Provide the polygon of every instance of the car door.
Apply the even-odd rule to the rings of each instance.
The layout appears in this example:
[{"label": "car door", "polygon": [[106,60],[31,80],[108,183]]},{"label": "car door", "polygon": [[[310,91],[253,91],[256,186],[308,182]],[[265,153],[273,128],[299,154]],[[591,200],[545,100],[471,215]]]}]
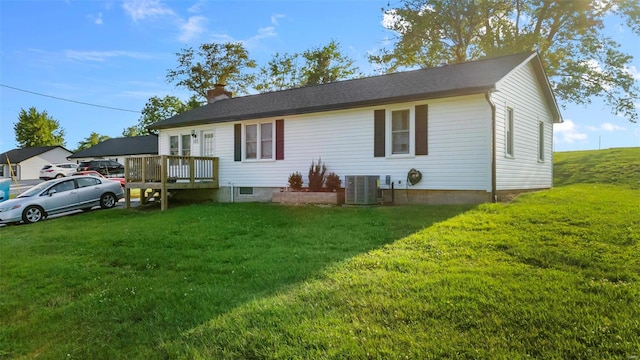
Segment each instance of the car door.
[{"label": "car door", "polygon": [[78,209],[78,191],[77,191],[74,179],[69,179],[58,183],[50,188],[41,195],[44,197],[44,210],[50,214],[63,212]]},{"label": "car door", "polygon": [[93,177],[80,177],[76,179],[78,190],[78,203],[80,208],[87,208],[99,205],[100,201],[100,197],[102,194],[102,189],[103,185],[101,181],[97,178]]}]

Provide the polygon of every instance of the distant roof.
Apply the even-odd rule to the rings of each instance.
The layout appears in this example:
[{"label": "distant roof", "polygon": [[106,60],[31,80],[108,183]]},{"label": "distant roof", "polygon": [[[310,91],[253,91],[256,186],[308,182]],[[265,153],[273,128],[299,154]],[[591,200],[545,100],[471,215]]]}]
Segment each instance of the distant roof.
[{"label": "distant roof", "polygon": [[259,94],[221,100],[202,106],[151,125],[149,129],[162,129],[211,123],[215,123],[335,110],[402,102],[482,93],[495,88],[496,83],[525,61],[536,58],[534,65],[537,77],[541,82],[543,90],[556,119],[561,118],[540,61],[536,52],[523,53],[445,66],[382,75],[286,90]]},{"label": "distant roof", "polygon": [[94,158],[113,156],[131,155],[152,154],[158,154],[158,144],[157,135],[146,135],[144,136],[111,138],[104,141],[89,148],[76,152],[68,158],[87,158],[96,157]]},{"label": "distant roof", "polygon": [[19,163],[31,158],[52,150],[56,148],[60,148],[67,151],[71,154],[71,152],[65,148],[61,146],[44,146],[40,147],[17,148],[0,154],[0,163],[4,164],[8,159],[12,164]]}]

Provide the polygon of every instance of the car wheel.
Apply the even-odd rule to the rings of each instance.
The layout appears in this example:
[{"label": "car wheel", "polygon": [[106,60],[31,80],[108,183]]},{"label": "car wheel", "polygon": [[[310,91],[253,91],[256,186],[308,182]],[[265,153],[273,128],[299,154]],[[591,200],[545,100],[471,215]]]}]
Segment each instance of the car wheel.
[{"label": "car wheel", "polygon": [[101,196],[100,203],[101,208],[106,209],[111,208],[115,206],[117,202],[117,199],[114,194],[110,193],[106,193]]},{"label": "car wheel", "polygon": [[22,218],[25,223],[34,223],[43,220],[45,216],[43,209],[38,206],[30,206],[25,209],[23,213]]},{"label": "car wheel", "polygon": [[62,174],[58,174],[54,177],[57,179],[64,177],[64,175]]}]

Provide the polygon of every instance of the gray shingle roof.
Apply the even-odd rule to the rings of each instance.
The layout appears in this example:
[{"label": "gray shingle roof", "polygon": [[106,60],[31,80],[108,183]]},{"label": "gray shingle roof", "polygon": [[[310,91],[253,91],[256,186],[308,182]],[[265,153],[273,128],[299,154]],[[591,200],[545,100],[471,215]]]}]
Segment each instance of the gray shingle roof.
[{"label": "gray shingle roof", "polygon": [[7,159],[13,164],[16,164],[59,147],[67,151],[69,151],[61,146],[44,146],[40,147],[16,148],[0,154],[0,163],[6,163]]},{"label": "gray shingle roof", "polygon": [[156,135],[145,135],[147,136],[128,137],[114,138],[108,139],[87,149],[82,150],[73,154],[68,158],[81,158],[102,157],[128,155],[153,154],[158,154],[158,141]]},{"label": "gray shingle roof", "polygon": [[[318,112],[387,104],[397,102],[481,93],[494,88],[495,84],[515,68],[536,53],[528,52],[518,54],[439,67],[402,72],[293,89],[227,99],[205,105],[151,125],[150,129],[162,129],[210,123],[214,123]],[[538,59],[538,76],[544,78],[544,72]],[[555,107],[553,96],[549,94],[547,100],[551,99]]]}]

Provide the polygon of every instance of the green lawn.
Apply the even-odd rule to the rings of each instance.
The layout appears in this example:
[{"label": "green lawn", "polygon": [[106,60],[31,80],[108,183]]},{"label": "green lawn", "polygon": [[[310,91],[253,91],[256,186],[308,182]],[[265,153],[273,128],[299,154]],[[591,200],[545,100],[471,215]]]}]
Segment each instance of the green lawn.
[{"label": "green lawn", "polygon": [[[188,359],[387,359],[392,358],[425,359],[459,358],[506,359],[640,359],[640,190],[628,181],[611,184],[585,184],[586,180],[563,175],[555,180],[574,184],[520,196],[513,203],[472,206],[425,206],[354,208],[288,207],[266,204],[203,204],[169,208],[168,212],[129,210],[97,211],[33,224],[0,228],[0,358],[81,359],[181,358]],[[634,179],[633,157],[630,149],[600,162],[617,162],[622,168],[619,178]],[[575,163],[561,160],[574,153],[559,153],[556,175]],[[584,168],[582,176],[594,177]]]},{"label": "green lawn", "polygon": [[628,186],[634,189],[640,189],[640,147],[633,148],[617,148],[602,150],[580,151],[554,153],[554,186],[559,186],[582,183],[603,183]]}]

